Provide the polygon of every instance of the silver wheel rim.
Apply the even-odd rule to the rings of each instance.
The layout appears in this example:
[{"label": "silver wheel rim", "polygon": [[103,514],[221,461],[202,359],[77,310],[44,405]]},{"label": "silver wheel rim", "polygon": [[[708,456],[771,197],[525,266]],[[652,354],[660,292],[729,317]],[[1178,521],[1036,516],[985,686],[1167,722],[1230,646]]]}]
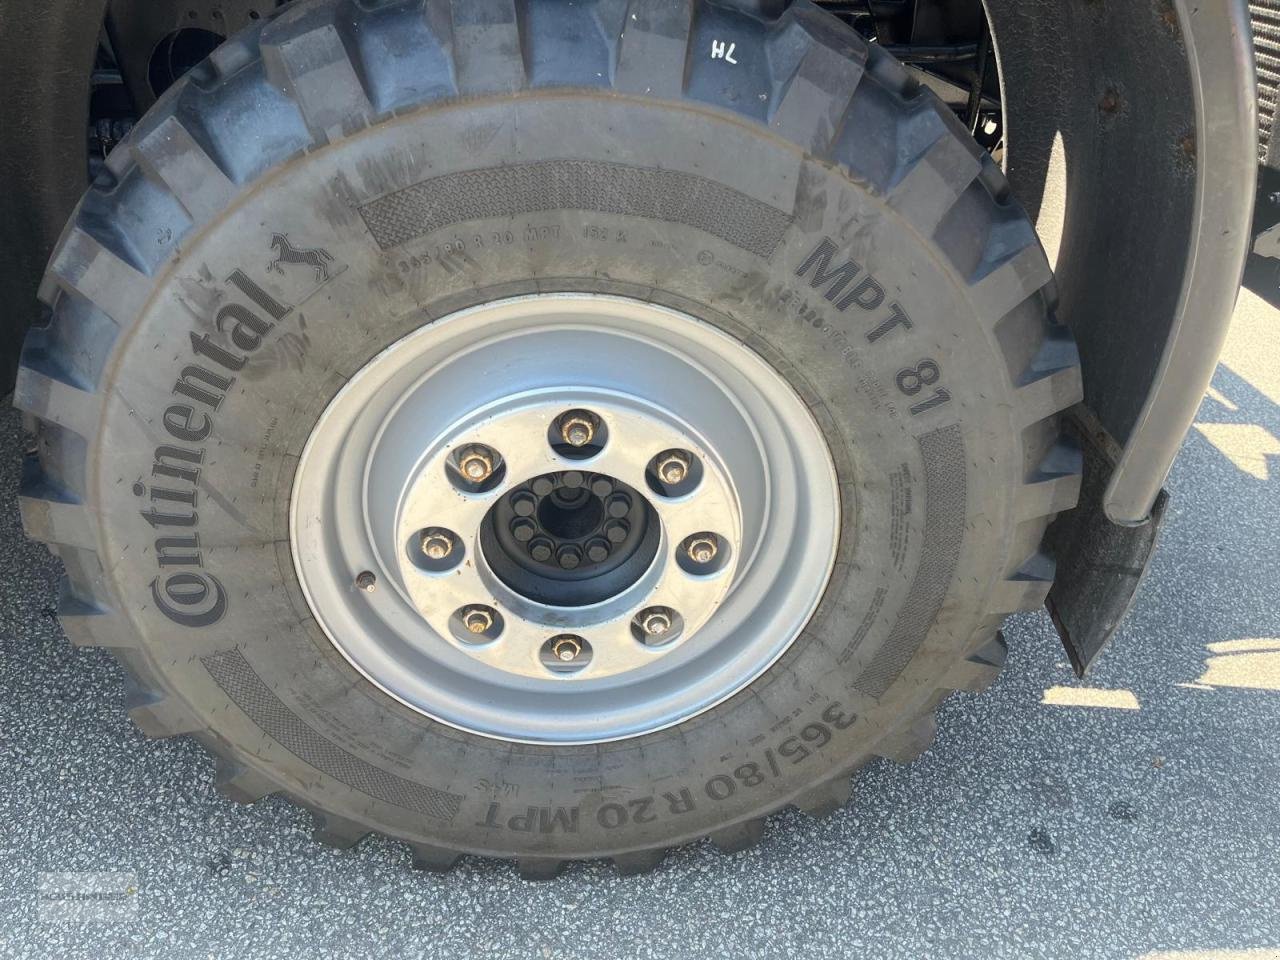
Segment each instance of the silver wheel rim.
[{"label": "silver wheel rim", "polygon": [[[796,640],[818,605],[834,564],[840,525],[837,479],[824,436],[801,397],[760,355],[716,328],[684,313],[620,297],[544,294],[499,301],[432,321],[373,358],[331,401],[307,441],[294,479],[290,539],[300,584],[320,627],[348,662],[382,690],[423,715],[473,733],[526,743],[591,743],[633,737],[676,724],[729,698],[766,670]],[[573,482],[578,473],[611,518],[623,500],[646,518],[643,535],[631,536],[652,553],[627,554],[628,574],[620,583],[584,573],[588,597],[571,603],[528,586],[578,574],[562,556],[584,546],[535,528],[554,550],[544,562],[494,538],[493,530],[513,530],[510,509],[533,509],[538,524],[569,516],[556,530],[569,539],[601,513]],[[516,579],[512,562],[549,572],[547,581]],[[685,467],[681,483],[655,482],[655,470],[672,479],[671,451]],[[572,516],[546,506],[574,503]],[[592,437],[580,450],[563,441]],[[592,557],[606,553],[591,539]]]}]

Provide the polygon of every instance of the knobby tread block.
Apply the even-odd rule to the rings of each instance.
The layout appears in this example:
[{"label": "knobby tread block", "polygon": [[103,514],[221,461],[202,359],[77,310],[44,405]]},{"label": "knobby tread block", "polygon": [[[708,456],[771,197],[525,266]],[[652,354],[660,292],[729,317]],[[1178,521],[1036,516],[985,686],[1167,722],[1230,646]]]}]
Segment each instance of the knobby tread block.
[{"label": "knobby tread block", "polygon": [[692,6],[680,0],[631,0],[628,6],[614,76],[614,86],[618,91],[664,99],[676,99],[681,95],[691,24]]},{"label": "knobby tread block", "polygon": [[468,95],[509,92],[522,89],[526,83],[523,47],[519,32],[515,0],[451,0],[454,57],[459,91]]},{"label": "knobby tread block", "polygon": [[[82,228],[78,226],[71,229],[55,252],[48,274],[96,305],[121,326],[129,324],[137,317],[149,293],[149,285],[145,276],[106,247]],[[52,298],[52,292],[45,294],[42,287],[42,298],[49,302]]]},{"label": "knobby tread block", "polygon": [[778,133],[800,145],[815,155],[826,155],[865,69],[866,47],[850,28],[846,32],[843,24],[832,24],[829,18],[808,4],[796,4],[787,11],[809,39],[810,43],[771,118],[771,125]]},{"label": "knobby tread block", "polygon": [[142,167],[166,186],[196,221],[208,221],[230,206],[235,197],[236,187],[176,117],[166,116],[131,145]]},{"label": "knobby tread block", "polygon": [[371,105],[356,66],[352,61],[346,42],[345,18],[339,22],[341,7],[330,5],[303,4],[288,7],[265,28],[261,36],[261,48],[268,75],[291,93],[314,137],[320,142],[330,142],[361,128],[368,122]]},{"label": "knobby tread block", "polygon": [[81,388],[65,379],[53,376],[31,365],[32,360],[28,355],[19,369],[13,400],[15,406],[24,411],[38,414],[42,419],[56,424],[85,438],[95,436],[101,411],[99,394]]}]

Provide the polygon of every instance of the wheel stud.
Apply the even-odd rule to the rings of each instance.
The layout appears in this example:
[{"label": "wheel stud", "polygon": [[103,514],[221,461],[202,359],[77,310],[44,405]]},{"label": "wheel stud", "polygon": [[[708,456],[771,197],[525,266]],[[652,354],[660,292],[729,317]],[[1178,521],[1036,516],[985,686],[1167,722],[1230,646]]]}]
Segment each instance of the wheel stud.
[{"label": "wheel stud", "polygon": [[575,569],[580,565],[582,557],[581,551],[576,546],[570,545],[566,545],[561,547],[557,554],[557,561],[560,567],[564,569]]},{"label": "wheel stud", "polygon": [[540,653],[540,661],[550,672],[563,674],[577,672],[586,667],[593,657],[590,644],[582,637],[570,634],[561,634],[552,637],[543,644]]},{"label": "wheel stud", "polygon": [[493,612],[490,608],[480,605],[464,608],[461,619],[467,631],[472,634],[482,634],[491,629],[495,622]]},{"label": "wheel stud", "polygon": [[503,617],[493,607],[482,604],[469,604],[456,610],[450,622],[450,628],[455,639],[464,644],[476,645],[485,644],[495,640],[501,635],[504,629]]},{"label": "wheel stud", "polygon": [[493,450],[483,445],[472,445],[461,452],[458,461],[458,469],[466,479],[472,483],[481,483],[488,479],[494,472],[497,458]]},{"label": "wheel stud", "polygon": [[527,542],[532,539],[536,531],[536,525],[530,520],[521,518],[512,521],[510,528],[513,536],[518,542]]},{"label": "wheel stud", "polygon": [[686,543],[685,550],[687,555],[693,562],[701,565],[710,563],[714,560],[718,552],[717,538],[711,534],[697,534],[689,539]]},{"label": "wheel stud", "polygon": [[540,537],[530,541],[528,547],[530,555],[533,559],[540,562],[544,562],[548,560],[552,557],[554,550],[552,543],[545,538]]},{"label": "wheel stud", "polygon": [[355,581],[355,585],[358,589],[371,593],[375,591],[376,587],[376,575],[370,571],[363,571],[356,576]]},{"label": "wheel stud", "polygon": [[656,471],[661,480],[666,484],[677,485],[683,482],[689,474],[690,462],[689,456],[681,451],[673,451],[660,455],[656,467]]},{"label": "wheel stud", "polygon": [[428,527],[419,531],[409,545],[413,560],[417,566],[430,572],[441,573],[453,568],[461,561],[464,552],[464,546],[455,533],[443,527]]},{"label": "wheel stud", "polygon": [[663,610],[656,608],[650,608],[640,612],[640,626],[646,635],[653,638],[661,638],[669,632],[672,626],[671,617]]},{"label": "wheel stud", "polygon": [[560,418],[560,436],[563,441],[573,447],[583,447],[593,440],[596,432],[596,428],[593,416],[583,411],[571,411]]},{"label": "wheel stud", "polygon": [[555,658],[562,662],[568,662],[577,658],[582,651],[581,641],[576,637],[569,635],[565,635],[553,639],[551,646],[551,651]]},{"label": "wheel stud", "polygon": [[423,534],[421,542],[421,550],[427,558],[437,561],[447,558],[454,548],[452,538],[442,531],[430,531]]},{"label": "wheel stud", "polygon": [[629,527],[625,521],[621,520],[614,520],[605,525],[604,532],[606,537],[611,543],[618,544],[624,541],[628,535]]},{"label": "wheel stud", "polygon": [[587,556],[590,561],[596,563],[602,562],[608,558],[610,553],[610,546],[608,542],[602,539],[597,538],[588,542],[586,549]]},{"label": "wheel stud", "polygon": [[558,455],[573,460],[586,460],[598,454],[605,445],[608,438],[608,429],[604,421],[592,411],[581,409],[572,409],[558,415],[548,426],[547,441]]},{"label": "wheel stud", "polygon": [[650,606],[639,611],[632,620],[631,633],[636,640],[649,647],[659,647],[670,643],[682,634],[683,620],[677,612],[667,606]]}]

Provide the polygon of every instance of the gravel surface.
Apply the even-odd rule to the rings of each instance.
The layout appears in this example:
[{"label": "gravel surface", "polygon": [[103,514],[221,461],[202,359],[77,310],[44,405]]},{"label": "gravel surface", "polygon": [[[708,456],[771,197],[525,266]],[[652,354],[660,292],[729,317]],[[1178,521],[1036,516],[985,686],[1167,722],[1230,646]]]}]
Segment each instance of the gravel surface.
[{"label": "gravel surface", "polygon": [[[554,883],[526,883],[505,863],[467,861],[444,877],[410,871],[405,847],[373,837],[354,851],[333,851],[310,842],[310,817],[275,799],[240,808],[213,791],[213,762],[190,740],[146,741],[124,718],[122,673],[105,652],[70,648],[54,617],[58,564],[21,534],[14,494],[24,440],[14,411],[0,412],[0,746],[0,957],[518,957],[522,958],[845,957],[1114,957],[1168,960],[1272,960],[1280,956],[1280,603],[1280,325],[1261,301],[1248,300],[1233,335],[1235,366],[1222,366],[1168,485],[1173,498],[1160,549],[1132,616],[1085,684],[1075,681],[1046,616],[1022,616],[1007,628],[1010,662],[999,682],[984,696],[957,694],[941,707],[937,746],[908,768],[879,761],[863,770],[850,806],[820,823],[792,813],[774,818],[759,849],[728,858],[703,845],[677,850],[653,874],[625,880],[601,864],[575,865]],[[122,871],[105,882],[125,897],[75,903],[50,893],[51,873]],[[109,922],[74,919],[76,909],[133,912]]]}]

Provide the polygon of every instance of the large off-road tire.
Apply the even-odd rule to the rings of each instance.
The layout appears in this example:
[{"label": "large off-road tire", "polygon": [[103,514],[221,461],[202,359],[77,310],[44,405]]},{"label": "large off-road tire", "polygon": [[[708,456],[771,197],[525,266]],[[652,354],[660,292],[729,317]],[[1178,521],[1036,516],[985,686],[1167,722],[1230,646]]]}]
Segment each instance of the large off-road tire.
[{"label": "large off-road tire", "polygon": [[[227,44],[164,96],[115,153],[67,227],[40,292],[49,316],[27,341],[17,395],[39,438],[21,493],[25,527],[66,562],[61,618],[74,643],[112,648],[134,677],[130,713],[148,735],[195,735],[217,755],[221,787],[243,802],[279,792],[314,811],[322,839],[349,845],[371,830],[410,842],[420,866],[445,867],[463,853],[515,858],[527,875],[548,875],[567,859],[609,857],[627,871],[653,865],[666,848],[706,836],[728,851],[756,841],[766,815],[790,804],[816,814],[845,803],[851,771],[875,755],[906,761],[930,744],[933,710],[948,691],[989,685],[1005,658],[998,628],[1005,614],[1041,605],[1054,567],[1038,550],[1046,523],[1078,495],[1079,455],[1059,437],[1055,416],[1081,397],[1077,353],[1053,317],[1052,271],[996,166],[896,62],[803,0],[769,21],[699,0],[302,2]],[[398,550],[407,516],[504,495],[541,456],[567,478],[579,453],[540,429],[484,434],[505,415],[506,392],[553,389],[551,405],[595,408],[612,456],[630,455],[636,422],[682,434],[707,487],[732,493],[696,508],[723,523],[725,571],[685,578],[718,591],[692,622],[686,636],[643,653],[600,639],[590,669],[564,674],[517,643],[524,606],[506,610],[509,634],[476,645],[432,598],[498,549],[462,530],[445,577],[412,537]],[[474,490],[431,460],[462,449],[434,419],[446,408],[507,459]],[[655,512],[655,565],[682,550],[663,526],[683,501],[636,474],[629,485]],[[613,660],[650,657],[632,671],[607,675]],[[594,628],[575,612],[563,621],[588,640]],[[404,475],[386,480],[388,437]],[[506,586],[477,600],[501,607]]]}]

